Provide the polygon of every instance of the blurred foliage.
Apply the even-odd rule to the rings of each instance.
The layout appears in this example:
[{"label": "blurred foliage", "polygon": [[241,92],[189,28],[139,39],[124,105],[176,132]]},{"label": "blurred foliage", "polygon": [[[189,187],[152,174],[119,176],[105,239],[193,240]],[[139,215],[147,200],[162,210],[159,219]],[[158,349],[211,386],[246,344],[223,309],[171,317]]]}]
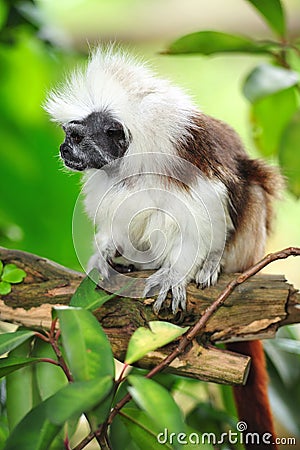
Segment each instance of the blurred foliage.
[{"label": "blurred foliage", "polygon": [[[62,135],[61,131],[52,126],[41,107],[49,87],[58,76],[58,68],[61,63],[71,65],[78,60],[78,56],[63,53],[34,36],[35,28],[19,18],[16,7],[12,6],[7,12],[7,18],[12,17],[16,19],[13,26],[8,18],[5,23],[0,45],[1,150],[0,205],[0,244],[9,247],[16,247],[46,256],[59,261],[71,267],[78,268],[78,262],[73,248],[71,222],[72,212],[79,189],[78,175],[74,173],[72,183],[65,174],[58,170],[57,151]],[[13,35],[13,41],[7,38]]]},{"label": "blurred foliage", "polygon": [[[22,2],[0,0],[0,90],[1,106],[0,245],[22,249],[43,255],[74,268],[79,268],[72,240],[72,213],[79,191],[79,174],[65,174],[59,167],[57,152],[63,133],[50,123],[41,106],[48,90],[60,77],[61,67],[71,67],[81,59],[80,55],[61,49],[43,40],[39,34],[42,21],[40,12],[33,1]],[[102,345],[101,352],[112,377],[111,351],[102,332],[85,313],[81,315],[73,312],[65,313],[68,318],[62,331],[63,339],[60,343],[67,355],[68,363],[75,371],[79,383],[93,381],[89,384],[77,386],[72,390],[63,390],[68,386],[65,374],[55,365],[36,361],[45,358],[55,359],[55,355],[49,344],[36,339],[24,343],[5,335],[5,351],[10,351],[8,359],[2,361],[2,375],[11,372],[0,386],[0,449],[2,449],[9,433],[13,433],[6,448],[18,448],[61,449],[64,438],[73,436],[80,413],[88,411],[87,418],[93,423],[96,411],[99,417],[107,417],[107,403],[99,399],[105,391],[111,405],[110,383],[105,381],[98,393],[99,406],[92,403],[94,397],[93,370],[100,365],[95,351],[85,359],[84,348]],[[288,181],[290,190],[296,196],[300,196],[300,123],[299,100],[300,46],[297,40],[291,42],[287,39],[285,13],[279,0],[264,2],[257,0],[247,0],[266,21],[276,36],[274,40],[263,41],[216,31],[201,31],[179,39],[170,46],[168,53],[197,53],[206,55],[246,53],[268,59],[265,63],[254,68],[244,81],[244,92],[250,103],[250,116],[254,140],[262,156],[279,160]],[[219,436],[228,429],[235,429],[237,419],[231,391],[227,386],[215,386],[169,375],[160,375],[155,378],[156,385],[148,385],[132,377],[133,394],[136,401],[129,404],[122,417],[116,417],[111,428],[111,439],[115,450],[121,449],[158,448],[153,442],[153,430],[158,429],[151,403],[153,393],[165,389],[156,410],[164,409],[167,402],[178,424],[181,420],[177,405],[172,402],[171,394],[180,406],[188,429],[199,433],[212,432]],[[299,402],[300,398],[300,351],[296,332],[289,328],[279,333],[279,338],[266,343],[271,381],[271,398],[277,418],[287,431],[295,436],[300,436]],[[127,392],[127,380],[119,388],[114,402]],[[78,294],[74,302],[83,302],[89,289],[89,282],[87,290]],[[63,413],[59,424],[53,424],[53,415],[59,410]],[[105,298],[97,299],[94,291],[88,294],[97,305]],[[85,327],[94,329],[94,336],[84,334]],[[80,380],[82,372],[93,380]],[[134,373],[140,377],[145,373],[136,369]],[[74,328],[70,324],[78,328],[74,342]],[[143,343],[138,343],[138,351],[143,347]],[[230,445],[230,449],[242,447]],[[97,375],[104,380],[105,374]],[[78,410],[72,409],[75,402]],[[40,436],[42,427],[45,433]],[[208,445],[200,448],[213,448]]]},{"label": "blurred foliage", "polygon": [[275,34],[275,38],[271,40],[258,40],[247,37],[225,33],[218,31],[203,31],[195,32],[179,38],[171,44],[165,53],[170,54],[200,54],[207,55],[227,53],[244,53],[253,55],[262,54],[267,58],[267,62],[254,68],[245,79],[243,89],[244,94],[251,104],[250,111],[254,140],[258,149],[263,156],[267,156],[278,160],[283,172],[287,177],[289,191],[298,198],[300,197],[300,161],[299,157],[300,139],[298,129],[300,109],[299,93],[300,85],[300,72],[299,68],[300,52],[299,37],[291,39],[287,36],[286,15],[280,0],[271,0],[264,2],[257,0],[247,0],[260,14]]}]

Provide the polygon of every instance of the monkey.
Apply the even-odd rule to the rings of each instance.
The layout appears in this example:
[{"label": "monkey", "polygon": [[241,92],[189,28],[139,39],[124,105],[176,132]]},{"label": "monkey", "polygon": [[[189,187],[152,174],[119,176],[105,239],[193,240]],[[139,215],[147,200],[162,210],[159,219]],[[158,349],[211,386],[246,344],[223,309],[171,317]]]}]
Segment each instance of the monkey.
[{"label": "monkey", "polygon": [[[242,272],[264,256],[267,235],[271,230],[273,215],[273,201],[282,187],[282,177],[276,168],[258,159],[250,159],[238,135],[229,125],[202,112],[182,89],[159,77],[143,62],[112,46],[105,49],[99,47],[93,51],[86,67],[71,74],[62,86],[51,91],[44,106],[54,121],[61,125],[66,136],[60,147],[60,155],[66,167],[83,173],[86,212],[96,225],[95,250],[88,265],[90,269],[96,266],[104,278],[109,279],[114,267],[125,267],[125,271],[148,269],[154,270],[145,283],[144,297],[149,296],[156,290],[155,313],[166,304],[167,293],[171,290],[173,314],[186,308],[186,285],[194,280],[201,289],[215,284],[220,273]],[[240,351],[253,357],[248,385],[235,389],[239,418],[248,424],[248,431],[275,434],[267,393],[267,381],[262,344],[258,341],[242,343]],[[123,257],[121,266],[113,262]]]}]

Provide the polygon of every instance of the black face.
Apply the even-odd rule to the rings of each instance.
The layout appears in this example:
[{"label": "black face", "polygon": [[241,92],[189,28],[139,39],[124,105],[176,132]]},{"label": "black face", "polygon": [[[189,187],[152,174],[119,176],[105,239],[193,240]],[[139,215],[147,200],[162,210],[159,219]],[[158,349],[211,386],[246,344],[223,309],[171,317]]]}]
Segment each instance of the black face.
[{"label": "black face", "polygon": [[107,112],[93,112],[83,120],[77,121],[72,121],[63,126],[66,135],[65,140],[60,147],[60,154],[66,166],[71,169],[80,171],[93,168],[99,169],[114,160],[123,156],[127,149],[130,143],[130,134],[129,129],[126,135],[124,129],[121,123],[116,120]]}]

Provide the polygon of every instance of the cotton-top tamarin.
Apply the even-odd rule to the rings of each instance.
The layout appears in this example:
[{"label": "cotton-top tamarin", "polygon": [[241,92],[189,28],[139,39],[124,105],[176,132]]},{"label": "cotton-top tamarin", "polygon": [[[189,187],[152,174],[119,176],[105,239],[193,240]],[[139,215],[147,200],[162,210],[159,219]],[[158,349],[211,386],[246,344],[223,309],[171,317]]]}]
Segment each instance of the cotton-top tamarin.
[{"label": "cotton-top tamarin", "polygon": [[[214,284],[220,272],[242,272],[263,256],[272,217],[272,201],[281,186],[281,177],[275,169],[258,160],[249,158],[238,136],[230,126],[201,112],[185,93],[165,80],[156,77],[146,65],[113,48],[103,50],[99,48],[92,55],[86,68],[74,72],[61,88],[51,91],[45,106],[53,120],[61,124],[65,133],[65,139],[60,148],[60,153],[65,165],[72,170],[84,171],[86,210],[96,226],[96,250],[90,261],[89,267],[97,266],[102,275],[109,278],[114,259],[122,255],[124,264],[131,268],[157,270],[146,281],[145,295],[157,288],[158,294],[154,307],[157,312],[162,306],[169,290],[172,292],[172,312],[186,308],[186,284],[193,280],[202,287]],[[254,431],[273,432],[267,405],[262,403],[260,415],[254,419]],[[240,418],[245,419],[245,410],[252,412],[253,391],[248,398],[244,387]],[[253,363],[252,374],[263,369],[262,345],[253,343],[259,362],[257,370]],[[252,381],[255,390],[260,392],[261,374]],[[262,387],[266,392],[265,380]]]}]

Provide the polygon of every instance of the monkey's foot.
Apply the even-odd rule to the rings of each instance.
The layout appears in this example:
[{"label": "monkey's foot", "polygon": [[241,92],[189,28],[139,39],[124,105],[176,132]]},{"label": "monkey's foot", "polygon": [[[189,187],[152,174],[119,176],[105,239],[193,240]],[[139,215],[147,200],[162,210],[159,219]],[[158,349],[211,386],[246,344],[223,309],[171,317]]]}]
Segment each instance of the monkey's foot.
[{"label": "monkey's foot", "polygon": [[199,287],[203,289],[205,288],[213,285],[217,282],[220,271],[220,262],[219,258],[207,258],[201,268],[198,271],[195,276],[195,281],[198,286]]},{"label": "monkey's foot", "polygon": [[161,308],[163,303],[166,299],[169,289],[172,293],[172,311],[174,315],[177,312],[180,306],[184,311],[186,307],[186,284],[185,279],[182,279],[182,276],[176,271],[171,269],[161,268],[147,279],[146,284],[143,295],[145,298],[154,288],[158,288],[159,290],[158,296],[154,304],[153,308],[155,313],[158,313]]}]

